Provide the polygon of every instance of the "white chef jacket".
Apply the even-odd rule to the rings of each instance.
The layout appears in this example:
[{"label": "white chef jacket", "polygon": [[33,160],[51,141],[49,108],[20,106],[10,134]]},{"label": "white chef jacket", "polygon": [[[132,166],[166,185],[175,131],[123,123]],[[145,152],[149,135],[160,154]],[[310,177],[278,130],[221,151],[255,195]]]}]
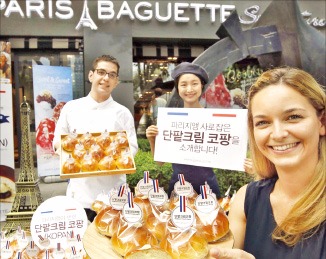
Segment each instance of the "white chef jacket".
[{"label": "white chef jacket", "polygon": [[[129,141],[132,154],[135,156],[138,149],[137,138],[132,114],[126,107],[113,100],[111,95],[106,101],[99,103],[94,100],[89,94],[88,96],[67,102],[61,111],[60,116],[56,125],[53,142],[54,144],[60,141],[61,134],[66,134],[75,130],[79,134],[83,134],[89,132],[104,132],[106,129],[108,132],[125,130],[128,136]],[[92,203],[96,198],[98,194],[102,192],[107,193],[114,187],[118,187],[126,182],[126,174],[117,174],[119,175],[103,176],[99,176],[80,178],[71,178],[68,185],[66,195],[75,199],[85,208],[90,208]]]}]

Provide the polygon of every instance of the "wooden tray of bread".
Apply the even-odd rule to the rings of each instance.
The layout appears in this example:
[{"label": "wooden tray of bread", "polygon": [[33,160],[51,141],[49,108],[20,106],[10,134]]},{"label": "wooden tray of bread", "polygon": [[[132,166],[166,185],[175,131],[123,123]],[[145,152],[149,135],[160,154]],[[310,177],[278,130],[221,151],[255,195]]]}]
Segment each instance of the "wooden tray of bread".
[{"label": "wooden tray of bread", "polygon": [[125,131],[121,131],[117,132],[112,132],[92,133],[88,132],[81,134],[74,133],[61,135],[60,156],[60,175],[61,179],[88,177],[121,174],[131,174],[136,172],[134,159],[130,149],[130,145]]},{"label": "wooden tray of bread", "polygon": [[[119,259],[124,258],[116,252],[115,252],[112,246],[111,239],[99,233],[96,228],[95,223],[96,222],[92,222],[88,227],[84,235],[82,240],[85,250],[89,256],[93,259],[102,258]],[[232,248],[234,244],[234,238],[230,230],[224,237],[212,244],[209,244],[209,249],[215,246],[226,248]],[[206,258],[210,258],[209,256]]]}]

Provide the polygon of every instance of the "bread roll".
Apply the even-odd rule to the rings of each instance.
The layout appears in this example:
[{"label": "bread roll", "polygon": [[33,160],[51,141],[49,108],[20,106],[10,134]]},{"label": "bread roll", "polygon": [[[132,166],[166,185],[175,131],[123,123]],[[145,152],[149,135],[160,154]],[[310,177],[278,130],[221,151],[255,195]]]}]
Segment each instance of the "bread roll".
[{"label": "bread roll", "polygon": [[109,146],[112,141],[111,140],[109,133],[106,131],[101,134],[101,135],[96,138],[96,143],[104,150]]},{"label": "bread roll", "polygon": [[77,134],[70,134],[66,136],[62,139],[61,145],[64,150],[68,152],[72,152],[74,149],[76,144],[78,143]]},{"label": "bread roll", "polygon": [[91,209],[97,213],[97,214],[103,209],[107,207],[110,207],[104,203],[105,202],[99,200],[95,200],[91,205]]},{"label": "bread roll", "polygon": [[78,143],[77,145],[76,143],[74,150],[72,152],[72,156],[76,161],[81,162],[86,153],[86,150],[82,144]]},{"label": "bread roll", "polygon": [[170,217],[170,211],[165,211],[158,214],[156,213],[150,213],[145,220],[145,225],[148,229],[158,240],[162,240],[163,236],[165,235],[167,222]]},{"label": "bread roll", "polygon": [[120,169],[129,169],[134,167],[133,162],[131,157],[127,155],[120,157],[116,160],[116,164],[119,170]]},{"label": "bread roll", "polygon": [[144,220],[146,219],[148,215],[152,213],[152,209],[151,204],[147,196],[138,196],[134,197],[134,203],[138,204],[142,210],[143,214],[143,218]]},{"label": "bread roll", "polygon": [[[41,249],[35,244],[34,243],[32,248],[30,247],[30,243],[32,240],[32,236],[28,237],[29,242],[27,246],[23,249],[19,249],[18,251],[21,251],[21,258],[24,259],[34,259],[39,258],[40,253]],[[17,256],[13,258],[18,258],[18,255],[15,255]]]},{"label": "bread roll", "polygon": [[84,158],[81,163],[81,169],[83,172],[87,172],[96,171],[98,168],[98,162],[94,159],[93,158],[90,154],[86,154],[84,157]]},{"label": "bread roll", "polygon": [[116,136],[115,137],[114,141],[117,143],[117,147],[120,149],[124,149],[128,147],[129,145],[129,144],[126,133],[122,132],[118,132]]},{"label": "bread roll", "polygon": [[119,224],[120,219],[121,211],[113,209],[112,207],[106,207],[101,210],[97,215],[94,220],[97,231],[101,234],[107,236],[112,237],[113,233],[117,232]]},{"label": "bread roll", "polygon": [[22,257],[20,258],[25,259],[33,259],[40,258],[41,256],[41,251],[36,245],[34,246],[38,248],[35,248],[36,254],[35,256],[31,255],[27,252],[27,249],[24,249],[22,252]]},{"label": "bread roll", "polygon": [[104,154],[107,156],[111,156],[115,159],[118,159],[120,157],[121,151],[122,150],[118,150],[114,142],[113,142],[104,150]]},{"label": "bread roll", "polygon": [[90,148],[89,149],[89,154],[98,162],[105,156],[104,152],[98,144],[92,144]]},{"label": "bread roll", "polygon": [[102,191],[102,192],[98,194],[96,198],[91,205],[91,209],[94,211],[98,214],[101,210],[107,207],[111,207],[110,202],[110,194],[105,193],[107,192]]},{"label": "bread roll", "polygon": [[196,228],[206,239],[209,243],[211,243],[217,241],[221,238],[225,236],[229,231],[229,222],[227,217],[224,211],[223,210],[219,208],[209,213],[206,213],[195,211],[196,215]]},{"label": "bread roll", "polygon": [[147,249],[135,250],[130,252],[123,258],[128,259],[172,259],[172,258],[169,254],[169,253],[162,249],[158,247],[151,247]]},{"label": "bread roll", "polygon": [[94,137],[91,133],[88,132],[84,134],[80,137],[79,141],[84,145],[84,146],[87,151],[92,145],[96,143],[96,141]]},{"label": "bread roll", "polygon": [[173,259],[187,259],[194,258],[199,259],[206,258],[209,250],[207,241],[196,229],[192,227],[185,230],[181,230],[173,226],[170,220],[168,223],[167,232],[160,244],[160,247],[165,250],[171,255]]},{"label": "bread roll", "polygon": [[62,173],[64,174],[68,174],[79,173],[81,170],[81,166],[74,158],[70,157],[64,162],[64,163],[62,167]]},{"label": "bread roll", "polygon": [[105,156],[99,161],[98,166],[99,170],[105,171],[103,170],[114,170],[118,167],[116,167],[116,163],[112,156]]},{"label": "bread roll", "polygon": [[139,249],[145,246],[145,245],[156,246],[158,243],[157,239],[153,235],[149,230],[140,223],[138,223],[126,226],[126,225],[120,223],[119,228],[113,235],[111,239],[112,245],[115,251],[122,256],[124,256],[134,250]]}]

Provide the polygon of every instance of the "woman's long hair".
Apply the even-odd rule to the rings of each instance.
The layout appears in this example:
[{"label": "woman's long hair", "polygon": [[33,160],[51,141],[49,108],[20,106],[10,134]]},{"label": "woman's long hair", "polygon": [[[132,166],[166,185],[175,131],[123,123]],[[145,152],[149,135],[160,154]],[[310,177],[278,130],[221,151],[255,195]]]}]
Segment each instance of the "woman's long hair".
[{"label": "woman's long hair", "polygon": [[[315,174],[311,182],[307,188],[303,190],[300,199],[295,204],[287,216],[280,225],[275,228],[272,235],[273,239],[282,241],[289,246],[293,246],[301,240],[307,238],[315,233],[321,225],[325,223],[326,215],[325,191],[326,173],[326,136],[320,136],[319,143],[319,159],[315,170]],[[251,87],[248,96],[249,100],[248,113],[249,139],[249,145],[252,157],[254,171],[258,179],[269,178],[277,176],[275,165],[262,154],[255,143],[251,101],[257,93],[269,85],[282,83],[292,88],[307,98],[307,99],[315,109],[317,115],[325,126],[326,122],[325,109],[326,100],[325,91],[310,74],[299,69],[286,67],[284,68],[278,68],[269,70],[263,73]]]}]

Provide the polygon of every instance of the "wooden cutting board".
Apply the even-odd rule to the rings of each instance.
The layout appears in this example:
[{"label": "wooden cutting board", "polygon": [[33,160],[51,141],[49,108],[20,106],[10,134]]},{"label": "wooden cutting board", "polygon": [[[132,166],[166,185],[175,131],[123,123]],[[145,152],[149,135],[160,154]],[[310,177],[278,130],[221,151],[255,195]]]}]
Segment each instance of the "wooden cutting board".
[{"label": "wooden cutting board", "polygon": [[[112,246],[111,239],[100,234],[97,230],[94,221],[88,227],[83,237],[83,242],[84,248],[91,259],[109,258],[112,259],[120,259],[124,257],[115,252]],[[227,235],[217,242],[213,244],[209,244],[209,248],[216,246],[226,248],[232,248],[234,243],[233,235],[230,231]]]}]

